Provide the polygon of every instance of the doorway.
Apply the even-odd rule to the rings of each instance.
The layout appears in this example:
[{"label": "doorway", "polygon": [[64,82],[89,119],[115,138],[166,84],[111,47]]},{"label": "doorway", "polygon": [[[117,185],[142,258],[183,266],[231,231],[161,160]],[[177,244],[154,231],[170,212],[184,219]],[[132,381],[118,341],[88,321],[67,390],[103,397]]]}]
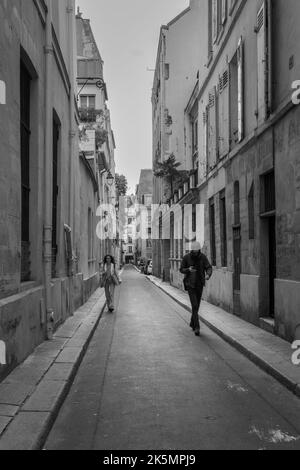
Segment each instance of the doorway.
[{"label": "doorway", "polygon": [[234,184],[234,214],[233,237],[233,266],[234,270],[233,275],[233,308],[234,314],[240,316],[241,312],[240,305],[241,276],[242,271],[241,268],[241,230],[240,207],[240,186],[238,180]]},{"label": "doorway", "polygon": [[276,218],[273,216],[268,219],[268,228],[269,260],[269,315],[271,318],[275,318],[275,290],[276,268]]},{"label": "doorway", "polygon": [[277,272],[276,259],[276,211],[275,188],[275,181],[274,172],[273,170],[261,176],[261,252],[260,256],[261,260],[261,288],[260,301],[261,309],[260,316],[274,320],[275,316],[275,281]]}]

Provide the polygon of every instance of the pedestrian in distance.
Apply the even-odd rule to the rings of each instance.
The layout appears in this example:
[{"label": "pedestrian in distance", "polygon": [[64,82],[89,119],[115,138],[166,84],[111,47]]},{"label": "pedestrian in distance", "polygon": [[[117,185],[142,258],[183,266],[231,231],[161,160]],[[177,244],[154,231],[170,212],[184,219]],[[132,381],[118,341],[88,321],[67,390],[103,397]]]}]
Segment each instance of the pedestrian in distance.
[{"label": "pedestrian in distance", "polygon": [[189,295],[192,308],[192,316],[190,326],[194,331],[196,336],[200,336],[200,331],[199,312],[203,291],[207,280],[211,278],[213,271],[212,267],[207,258],[201,251],[201,246],[199,242],[194,242],[191,248],[191,252],[184,257],[181,265],[180,272],[185,275],[184,282],[184,286]]},{"label": "pedestrian in distance", "polygon": [[111,255],[106,255],[103,261],[102,266],[100,270],[100,287],[104,288],[107,302],[108,310],[111,312],[115,311],[114,302],[115,287],[120,285],[121,283],[116,265],[115,260]]}]

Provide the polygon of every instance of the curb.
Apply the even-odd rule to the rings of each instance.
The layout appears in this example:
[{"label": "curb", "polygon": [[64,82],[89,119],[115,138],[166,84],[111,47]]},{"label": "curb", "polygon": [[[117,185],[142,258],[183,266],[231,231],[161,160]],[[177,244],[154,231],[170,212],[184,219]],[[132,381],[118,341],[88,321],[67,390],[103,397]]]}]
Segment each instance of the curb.
[{"label": "curb", "polygon": [[[201,315],[199,315],[200,320],[210,329],[228,343],[259,367],[274,378],[299,398],[300,398],[300,386],[288,377],[279,371],[271,364],[254,352],[248,349],[242,344],[236,340],[216,326],[214,325]],[[192,309],[190,307],[167,291],[158,283],[154,282],[148,275],[147,278],[148,280],[162,291],[183,308],[192,314]]]},{"label": "curb", "polygon": [[[47,370],[43,374],[38,382],[22,403],[13,419],[10,421],[0,437],[0,450],[42,450],[44,444],[58,415],[62,405],[72,386],[74,379],[102,317],[105,309],[106,304],[105,297],[102,293],[76,328],[75,326],[73,335],[64,338],[64,334],[58,330],[54,336],[55,339],[66,340],[62,348],[57,351],[57,356],[53,357],[53,361]],[[51,402],[49,409],[28,409],[28,404],[38,389],[44,386],[47,390],[47,385],[52,383],[56,385],[58,390]],[[55,367],[65,367],[70,369],[63,378],[50,380],[47,376],[51,376],[51,371],[55,377]],[[84,339],[77,339],[81,345],[72,348],[72,342],[76,341],[76,334],[81,333],[80,328],[82,328],[84,335]],[[59,359],[64,354],[72,353],[73,349],[74,356],[72,360],[66,361]],[[74,316],[69,318],[69,320],[76,319],[76,311]],[[22,435],[27,432],[29,437]],[[46,342],[39,346],[51,343]],[[1,387],[0,389],[0,401],[1,399]],[[37,424],[35,427],[35,417]],[[35,399],[36,404],[39,401]]]}]

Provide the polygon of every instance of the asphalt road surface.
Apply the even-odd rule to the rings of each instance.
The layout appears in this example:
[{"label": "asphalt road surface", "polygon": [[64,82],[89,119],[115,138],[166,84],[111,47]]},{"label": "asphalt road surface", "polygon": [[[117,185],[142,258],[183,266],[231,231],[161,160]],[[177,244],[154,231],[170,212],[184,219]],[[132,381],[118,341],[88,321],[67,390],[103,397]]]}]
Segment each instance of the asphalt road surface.
[{"label": "asphalt road surface", "polygon": [[300,400],[206,327],[202,327],[201,338],[196,337],[189,327],[190,314],[172,300],[133,268],[124,269],[123,283],[116,296],[117,309],[113,314],[105,313],[91,342],[68,396],[63,405],[45,444],[46,450],[150,450],[261,449],[300,449]]}]

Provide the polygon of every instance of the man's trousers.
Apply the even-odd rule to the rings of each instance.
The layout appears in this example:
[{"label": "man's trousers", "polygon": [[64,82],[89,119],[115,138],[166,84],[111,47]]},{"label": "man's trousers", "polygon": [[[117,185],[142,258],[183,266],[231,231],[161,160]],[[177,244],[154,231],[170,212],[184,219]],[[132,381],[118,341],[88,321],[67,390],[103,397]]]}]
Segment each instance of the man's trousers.
[{"label": "man's trousers", "polygon": [[200,330],[199,315],[199,311],[202,298],[203,290],[203,286],[199,286],[198,288],[193,289],[189,289],[188,291],[191,303],[192,309],[191,327],[196,331],[196,330]]}]

